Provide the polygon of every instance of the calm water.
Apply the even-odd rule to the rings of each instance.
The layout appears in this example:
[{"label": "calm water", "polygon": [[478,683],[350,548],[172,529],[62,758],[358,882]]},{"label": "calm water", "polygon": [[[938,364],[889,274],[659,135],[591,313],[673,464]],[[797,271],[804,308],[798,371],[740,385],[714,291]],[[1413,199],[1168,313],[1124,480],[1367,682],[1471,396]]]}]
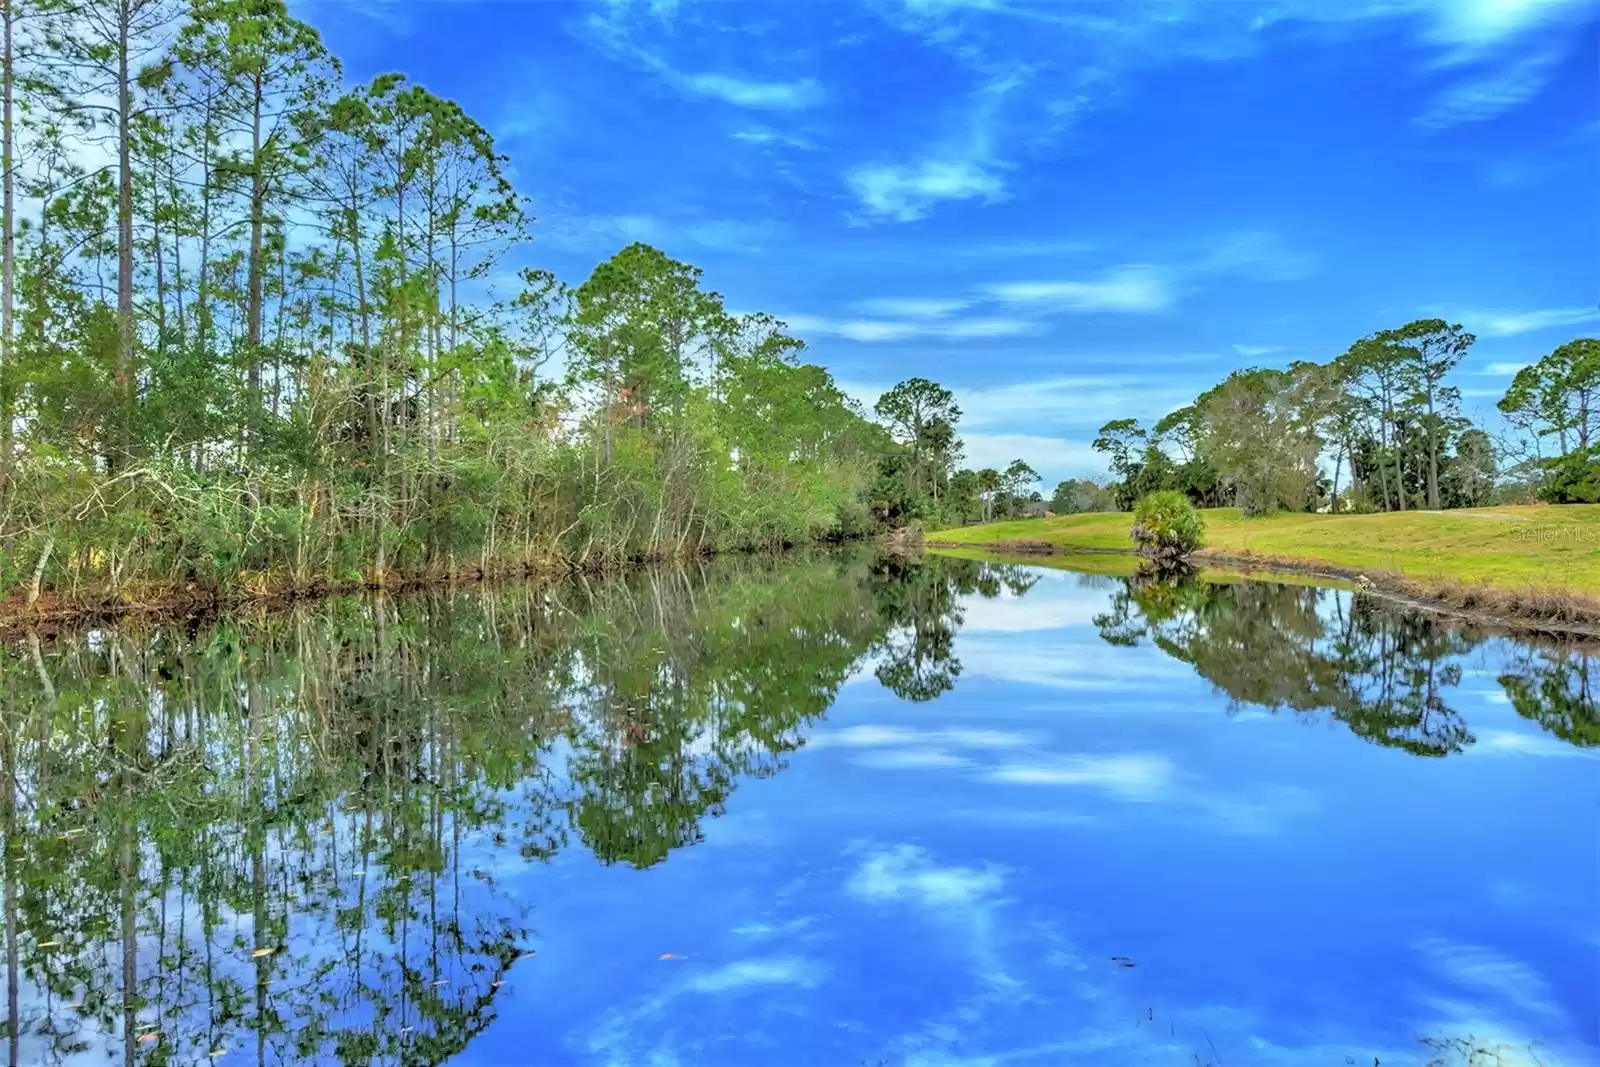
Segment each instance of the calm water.
[{"label": "calm water", "polygon": [[744,1067],[1468,1063],[1600,1064],[1600,724],[1584,648],[1484,639],[1341,592],[1267,583],[1175,583],[953,561],[829,557],[658,571],[617,582],[331,605],[183,631],[103,632],[0,651],[9,1063],[611,1065]]}]

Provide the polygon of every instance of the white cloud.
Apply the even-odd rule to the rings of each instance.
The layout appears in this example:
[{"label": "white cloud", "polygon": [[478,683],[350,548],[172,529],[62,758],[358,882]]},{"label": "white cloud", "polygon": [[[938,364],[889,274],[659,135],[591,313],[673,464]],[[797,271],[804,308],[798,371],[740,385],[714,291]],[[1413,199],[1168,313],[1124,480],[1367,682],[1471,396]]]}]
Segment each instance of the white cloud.
[{"label": "white cloud", "polygon": [[1099,591],[1078,595],[1069,592],[1065,595],[1015,597],[1007,594],[992,598],[972,597],[963,602],[963,623],[961,629],[963,635],[982,633],[1028,633],[1091,626],[1095,617],[1105,611],[1105,595]]},{"label": "white cloud", "polygon": [[[1488,947],[1455,942],[1441,937],[1431,937],[1418,942],[1417,949],[1448,982],[1468,992],[1473,997],[1469,1010],[1480,1012],[1487,1008],[1520,1017],[1516,1023],[1550,1024],[1564,1017],[1547,980],[1529,965]],[[1435,998],[1434,1003],[1449,1010],[1466,1006],[1449,998]],[[1495,1029],[1502,1029],[1510,1021],[1502,1017]]]},{"label": "white cloud", "polygon": [[810,915],[778,923],[756,922],[743,924],[733,929],[732,933],[739,936],[760,939],[765,939],[783,936],[792,936],[800,934],[815,921]]},{"label": "white cloud", "polygon": [[1469,329],[1480,336],[1497,337],[1514,336],[1552,328],[1576,326],[1600,320],[1600,308],[1553,308],[1524,311],[1492,311],[1466,312],[1455,316]]},{"label": "white cloud", "polygon": [[799,337],[833,336],[864,343],[894,342],[919,338],[957,340],[972,340],[1023,335],[1036,332],[1042,327],[1029,319],[998,317],[983,317],[920,321],[862,319],[838,319],[806,314],[779,315]]},{"label": "white cloud", "polygon": [[1476,755],[1494,754],[1570,758],[1600,758],[1600,752],[1590,749],[1585,749],[1546,735],[1504,730],[1485,730],[1477,733],[1477,743],[1468,751]]},{"label": "white cloud", "polygon": [[737,106],[755,109],[780,110],[801,110],[819,103],[823,97],[822,87],[815,80],[807,78],[794,81],[765,81],[748,79],[722,73],[705,72],[680,76],[685,89],[692,94],[719,99]]},{"label": "white cloud", "polygon": [[1132,313],[1157,312],[1170,307],[1177,298],[1169,274],[1158,267],[1145,264],[1129,264],[1114,268],[1093,279],[1050,281],[1023,281],[991,284],[984,291],[993,298],[1004,303],[1070,311]]},{"label": "white cloud", "polygon": [[1557,53],[1545,53],[1521,59],[1506,67],[1491,70],[1453,85],[1439,93],[1428,108],[1414,119],[1417,125],[1430,129],[1440,129],[1491,119],[1527,103],[1542,92],[1552,77],[1559,58]]},{"label": "white cloud", "polygon": [[805,138],[764,127],[736,131],[731,135],[734,139],[758,146],[779,146],[808,151],[814,149],[815,145]]},{"label": "white cloud", "polygon": [[871,750],[854,757],[853,762],[861,766],[879,769],[908,769],[960,767],[971,763],[968,759],[942,749],[911,748],[906,749]]},{"label": "white cloud", "polygon": [[781,986],[815,987],[820,981],[820,968],[810,961],[802,959],[784,958],[741,961],[695,976],[686,987],[692,991],[703,993],[722,993],[762,987]]},{"label": "white cloud", "polygon": [[1160,800],[1169,793],[1175,778],[1175,768],[1170,759],[1162,755],[1126,754],[1127,755],[1065,757],[1045,763],[1008,765],[990,771],[989,778],[996,782],[1031,785],[1079,785],[1099,789],[1125,799],[1146,802]]},{"label": "white cloud", "polygon": [[619,0],[590,7],[587,16],[574,24],[574,31],[613,57],[658,75],[663,81],[686,95],[719,100],[738,107],[758,110],[797,111],[817,105],[825,99],[825,90],[815,79],[807,77],[785,80],[755,78],[720,70],[694,69],[699,63],[670,61],[661,50],[667,35],[663,32],[677,16],[677,4],[671,0],[639,4]]},{"label": "white cloud", "polygon": [[858,301],[852,304],[852,308],[864,314],[871,315],[916,319],[943,318],[969,306],[970,301],[958,298],[914,298],[877,298]]},{"label": "white cloud", "polygon": [[1493,362],[1484,367],[1480,373],[1487,375],[1510,376],[1531,365],[1527,362]]},{"label": "white cloud", "polygon": [[970,906],[999,892],[1004,883],[1004,871],[996,867],[941,866],[933,861],[923,849],[909,845],[900,845],[868,857],[847,882],[846,891],[859,898],[876,903],[907,901],[933,909]]},{"label": "white cloud", "polygon": [[1168,658],[1141,660],[1130,657],[1107,657],[1100,641],[1087,648],[1066,643],[1053,647],[1036,646],[1010,638],[973,635],[964,637],[960,655],[964,677],[989,678],[1009,684],[1080,693],[1146,691],[1163,684],[1183,684],[1193,676],[1188,665]]},{"label": "white cloud", "polygon": [[867,724],[820,732],[812,736],[806,743],[807,748],[830,747],[865,748],[898,745],[931,745],[983,749],[1002,749],[1022,746],[1027,743],[1027,737],[1012,732],[980,728],[960,728],[924,729],[900,726]]},{"label": "white cloud", "polygon": [[1428,37],[1440,43],[1471,51],[1501,45],[1506,41],[1558,16],[1581,11],[1589,0],[1450,0],[1426,4],[1435,18]]},{"label": "white cloud", "polygon": [[986,202],[995,202],[1004,196],[1004,184],[988,165],[975,159],[957,158],[927,158],[911,164],[877,164],[857,168],[845,174],[845,180],[868,215],[876,218],[904,222],[916,221],[927,216],[935,206],[943,202],[981,199]]},{"label": "white cloud", "polygon": [[1235,352],[1246,358],[1257,358],[1280,353],[1285,351],[1285,347],[1280,345],[1247,345],[1235,344],[1231,346]]}]

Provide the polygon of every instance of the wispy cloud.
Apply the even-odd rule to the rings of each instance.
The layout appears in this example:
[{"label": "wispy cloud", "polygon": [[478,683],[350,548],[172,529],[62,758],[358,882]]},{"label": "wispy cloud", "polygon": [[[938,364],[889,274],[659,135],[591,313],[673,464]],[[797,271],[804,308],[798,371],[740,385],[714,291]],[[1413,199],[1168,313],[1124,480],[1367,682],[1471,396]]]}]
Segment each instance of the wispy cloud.
[{"label": "wispy cloud", "polygon": [[669,2],[630,3],[624,0],[593,6],[586,16],[573,25],[574,31],[616,59],[651,72],[668,85],[687,96],[717,100],[750,110],[799,111],[821,104],[827,96],[822,85],[813,78],[769,79],[723,69],[703,69],[691,61],[670,61],[659,48],[664,29],[672,25],[677,15],[677,4]]},{"label": "wispy cloud", "polygon": [[1573,758],[1600,758],[1600,751],[1581,748],[1546,735],[1506,730],[1488,730],[1477,732],[1477,742],[1470,751],[1476,755],[1516,755],[1540,757]]},{"label": "wispy cloud", "polygon": [[1460,321],[1470,330],[1482,337],[1507,337],[1556,328],[1577,326],[1600,320],[1600,308],[1553,308],[1522,311],[1464,311],[1446,316]]},{"label": "wispy cloud", "polygon": [[1027,121],[1012,124],[1021,141],[1051,141],[1072,127],[1078,116],[1104,104],[1131,72],[1182,59],[1228,61],[1259,53],[1272,45],[1266,30],[1284,24],[1315,25],[1328,34],[1391,24],[1427,51],[1423,68],[1455,77],[1414,120],[1420,128],[1436,130],[1491,118],[1526,103],[1542,91],[1576,33],[1552,49],[1550,42],[1563,27],[1574,27],[1593,7],[1592,0],[1276,0],[1260,3],[1201,4],[1188,0],[1151,0],[1114,16],[1078,5],[1012,3],[1005,0],[912,0],[902,5],[885,5],[890,22],[974,68],[988,70],[1024,65],[1026,52],[1016,49],[1017,33],[1003,30],[1007,23],[1027,23],[1023,39],[1058,54],[1068,51],[1092,56],[1094,61],[1047,69],[1035,94],[1024,102]]},{"label": "wispy cloud", "polygon": [[855,168],[844,175],[847,184],[869,217],[904,222],[916,221],[925,217],[938,205],[946,202],[976,200],[993,203],[1004,196],[1004,185],[997,173],[989,166],[977,160],[929,158],[907,164],[875,164]]},{"label": "wispy cloud", "polygon": [[1315,274],[1319,259],[1313,254],[1294,247],[1279,234],[1263,230],[1240,230],[1215,238],[1188,270],[1195,274],[1221,274],[1263,281],[1297,281]]},{"label": "wispy cloud", "polygon": [[1414,122],[1420,127],[1437,130],[1495,118],[1528,102],[1541,93],[1553,76],[1559,57],[1558,53],[1542,53],[1520,59],[1508,66],[1484,71],[1475,76],[1459,82],[1440,92],[1426,110],[1415,117]]},{"label": "wispy cloud", "polygon": [[696,976],[686,985],[690,991],[702,993],[725,993],[777,986],[815,987],[820,982],[820,968],[810,960],[791,958],[738,961]]},{"label": "wispy cloud", "polygon": [[765,127],[756,127],[736,131],[731,135],[733,139],[750,144],[764,147],[773,146],[783,147],[806,151],[815,150],[815,144],[806,138]]},{"label": "wispy cloud", "polygon": [[703,72],[678,75],[677,80],[689,94],[719,99],[737,106],[754,109],[792,111],[805,109],[820,102],[824,95],[821,85],[811,78],[792,81],[765,81],[721,73]]},{"label": "wispy cloud", "polygon": [[1278,345],[1249,345],[1235,344],[1231,346],[1235,352],[1246,358],[1258,358],[1281,353],[1286,350],[1284,346]]},{"label": "wispy cloud", "polygon": [[846,170],[844,180],[864,214],[864,222],[912,222],[922,219],[942,204],[977,200],[989,205],[1007,197],[1003,174],[1010,166],[996,153],[997,127],[1004,102],[1029,80],[1025,67],[1014,65],[1012,70],[990,74],[947,120],[952,134],[908,159],[897,161],[878,161]]},{"label": "wispy cloud", "polygon": [[1528,362],[1492,362],[1485,366],[1479,373],[1496,376],[1511,376],[1530,365]]},{"label": "wispy cloud", "polygon": [[1177,295],[1170,278],[1161,268],[1146,264],[1129,264],[1114,268],[1094,278],[1051,281],[1021,281],[992,284],[984,288],[988,296],[1004,303],[1078,312],[1146,313],[1164,310],[1176,301]]},{"label": "wispy cloud", "polygon": [[1072,756],[1045,762],[999,766],[988,775],[991,781],[1009,784],[1051,786],[1056,785],[1077,785],[1098,789],[1127,800],[1150,802],[1162,799],[1170,792],[1176,777],[1176,769],[1168,756],[1147,754],[1120,754],[1105,756]]},{"label": "wispy cloud", "polygon": [[964,602],[962,634],[1000,633],[1019,634],[1090,627],[1105,610],[1104,596],[1099,590],[1078,594],[1075,590],[1064,595],[1016,597],[1007,595],[995,597],[974,597]]},{"label": "wispy cloud", "polygon": [[869,856],[847,882],[846,891],[861,899],[878,903],[904,901],[935,909],[972,905],[998,892],[1004,884],[1004,871],[997,867],[944,866],[934,862],[924,849],[909,845],[901,845]]},{"label": "wispy cloud", "polygon": [[1570,1016],[1547,978],[1537,969],[1490,946],[1462,943],[1439,936],[1422,939],[1415,947],[1446,987],[1421,999],[1432,1017],[1415,1021],[1428,1034],[1471,1035],[1476,1046],[1518,1057],[1538,1042],[1540,1063],[1587,1063],[1586,1049],[1592,1050],[1581,1024]]},{"label": "wispy cloud", "polygon": [[1434,0],[1387,0],[1383,3],[1371,2],[1366,6],[1376,14],[1383,9],[1408,7],[1425,11],[1432,16],[1428,38],[1457,52],[1469,55],[1502,46],[1519,36],[1548,23],[1581,14],[1584,8],[1591,6],[1590,0],[1460,0],[1456,2],[1438,2]]},{"label": "wispy cloud", "polygon": [[805,742],[808,749],[832,747],[867,748],[899,745],[946,746],[965,748],[1000,749],[1020,747],[1028,742],[1028,736],[1016,732],[977,727],[950,727],[933,729],[891,725],[863,724],[835,730],[820,731]]},{"label": "wispy cloud", "polygon": [[959,298],[909,298],[877,298],[858,301],[852,304],[852,308],[864,314],[915,319],[926,319],[943,318],[969,306],[970,301]]},{"label": "wispy cloud", "polygon": [[1017,336],[1036,332],[1042,327],[1035,321],[1023,318],[991,317],[955,319],[901,320],[859,319],[839,319],[803,314],[780,315],[795,333],[803,337],[832,336],[865,343],[892,342],[916,339],[971,340]]},{"label": "wispy cloud", "polygon": [[1045,311],[1145,314],[1163,311],[1176,304],[1184,292],[1219,276],[1260,281],[1296,281],[1312,275],[1318,266],[1316,256],[1293,248],[1283,237],[1270,231],[1242,230],[1219,235],[1203,247],[1184,249],[1161,263],[1148,262],[1128,263],[1106,269],[1097,275],[1056,280],[1019,280],[987,285],[983,291],[991,298],[1015,306],[1026,306]]}]

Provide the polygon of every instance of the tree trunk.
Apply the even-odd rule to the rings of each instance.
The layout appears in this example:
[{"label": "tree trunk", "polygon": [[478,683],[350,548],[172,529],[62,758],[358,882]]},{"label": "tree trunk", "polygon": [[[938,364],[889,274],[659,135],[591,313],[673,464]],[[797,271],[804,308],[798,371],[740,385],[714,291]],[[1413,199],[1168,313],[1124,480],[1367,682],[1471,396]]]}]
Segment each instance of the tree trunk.
[{"label": "tree trunk", "polygon": [[1336,452],[1336,463],[1332,481],[1330,501],[1330,514],[1336,514],[1338,510],[1338,490],[1343,458],[1343,451]]},{"label": "tree trunk", "polygon": [[15,274],[14,155],[14,50],[13,37],[15,17],[12,0],[4,0],[0,21],[3,25],[3,39],[0,43],[0,80],[3,84],[3,102],[0,106],[0,184],[3,188],[0,207],[0,497],[8,486],[14,448],[13,405],[11,379],[14,373],[14,278]]},{"label": "tree trunk", "polygon": [[131,146],[132,130],[132,73],[130,69],[130,24],[132,20],[131,0],[120,0],[117,15],[118,113],[118,285],[117,300],[118,344],[117,377],[123,401],[117,445],[120,450],[119,461],[131,455],[137,394],[135,356],[133,211]]},{"label": "tree trunk", "polygon": [[202,139],[203,145],[200,162],[201,182],[200,244],[196,294],[197,344],[201,352],[208,351],[210,336],[210,312],[208,296],[210,265],[212,188],[211,178],[212,162],[211,156],[212,144],[212,105],[208,98]]},{"label": "tree trunk", "polygon": [[263,91],[260,77],[258,73],[253,82],[252,139],[252,161],[250,195],[250,228],[247,275],[246,343],[248,347],[246,437],[251,454],[259,448],[259,425],[262,395],[261,380],[262,367],[261,358],[263,319],[263,235],[265,202],[265,177],[261,158]]},{"label": "tree trunk", "polygon": [[1429,471],[1428,486],[1429,508],[1437,510],[1441,507],[1438,487],[1438,453],[1439,449],[1437,421],[1435,415],[1433,390],[1430,385],[1427,396],[1428,410]]}]

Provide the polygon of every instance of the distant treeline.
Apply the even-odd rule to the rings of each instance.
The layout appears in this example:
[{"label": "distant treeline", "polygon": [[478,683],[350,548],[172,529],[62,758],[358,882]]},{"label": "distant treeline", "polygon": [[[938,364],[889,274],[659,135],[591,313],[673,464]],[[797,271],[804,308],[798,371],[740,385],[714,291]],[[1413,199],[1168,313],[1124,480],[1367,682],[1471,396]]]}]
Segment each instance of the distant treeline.
[{"label": "distant treeline", "polygon": [[1293,511],[1394,511],[1459,508],[1538,499],[1555,503],[1600,501],[1600,339],[1575,339],[1519,371],[1498,406],[1505,424],[1494,434],[1461,415],[1461,391],[1449,378],[1476,341],[1462,326],[1431,318],[1369,335],[1328,363],[1296,362],[1283,369],[1241,369],[1147,428],[1131,417],[1103,424],[1092,446],[1109,460],[1110,480],[1067,479],[1045,499],[1035,469],[1021,457],[1003,469],[967,467],[958,428],[962,413],[951,390],[921,377],[903,382],[881,398],[874,409],[898,446],[884,453],[869,494],[874,520],[891,526],[918,523],[931,527],[1086,511],[1129,510],[1141,498],[1162,490],[1180,491],[1199,507],[1238,507],[1248,514]]},{"label": "distant treeline", "polygon": [[1460,389],[1447,381],[1476,339],[1459,325],[1430,318],[1372,334],[1329,363],[1295,362],[1285,369],[1242,369],[1148,428],[1128,417],[1102,425],[1093,447],[1107,456],[1115,480],[1109,488],[1116,506],[1124,509],[1152,491],[1179,490],[1201,507],[1238,506],[1251,515],[1279,510],[1396,511],[1480,506],[1505,500],[1537,498],[1556,503],[1600,501],[1600,459],[1590,441],[1597,416],[1592,399],[1600,394],[1600,340],[1574,340],[1518,373],[1499,406],[1514,434],[1495,437],[1460,414]]}]

